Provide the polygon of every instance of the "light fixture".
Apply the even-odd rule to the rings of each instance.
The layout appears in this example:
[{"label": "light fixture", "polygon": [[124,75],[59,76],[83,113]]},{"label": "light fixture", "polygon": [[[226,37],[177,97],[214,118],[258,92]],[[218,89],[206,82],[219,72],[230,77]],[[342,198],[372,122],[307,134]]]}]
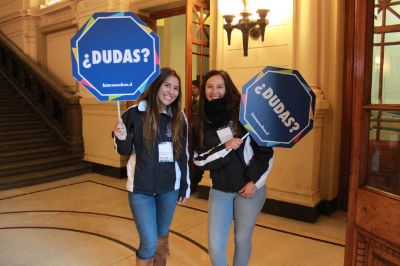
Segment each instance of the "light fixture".
[{"label": "light fixture", "polygon": [[258,8],[257,11],[259,18],[257,19],[253,19],[249,18],[253,15],[248,9],[248,1],[244,0],[243,1],[244,10],[240,14],[242,18],[235,24],[232,23],[236,15],[230,14],[222,15],[226,23],[223,27],[226,30],[228,39],[228,45],[232,44],[231,43],[231,34],[234,29],[238,29],[242,32],[243,42],[243,46],[244,56],[248,56],[248,43],[249,37],[255,40],[261,38],[262,41],[264,41],[265,29],[269,22],[266,18],[270,9],[266,9]]}]

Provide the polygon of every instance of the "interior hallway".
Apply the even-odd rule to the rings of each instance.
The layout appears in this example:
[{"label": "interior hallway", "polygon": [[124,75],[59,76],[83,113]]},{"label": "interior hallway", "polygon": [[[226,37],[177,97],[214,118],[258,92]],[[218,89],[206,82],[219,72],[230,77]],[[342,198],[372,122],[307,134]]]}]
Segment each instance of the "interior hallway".
[{"label": "interior hallway", "polygon": [[[135,265],[135,251],[138,246],[138,236],[130,213],[125,186],[125,179],[116,179],[92,173],[71,178],[29,187],[0,191],[0,265],[119,265]],[[346,218],[346,213],[337,212],[329,217],[321,216],[316,223],[312,224],[265,214],[260,215],[254,232],[253,253],[250,266],[263,266],[267,265],[280,266],[292,265],[301,266],[343,266]],[[171,256],[168,265],[185,266],[210,265],[207,253],[207,201],[198,198],[194,195],[184,206],[178,206],[172,223],[170,236]],[[228,248],[228,256],[233,257],[232,233]]]}]

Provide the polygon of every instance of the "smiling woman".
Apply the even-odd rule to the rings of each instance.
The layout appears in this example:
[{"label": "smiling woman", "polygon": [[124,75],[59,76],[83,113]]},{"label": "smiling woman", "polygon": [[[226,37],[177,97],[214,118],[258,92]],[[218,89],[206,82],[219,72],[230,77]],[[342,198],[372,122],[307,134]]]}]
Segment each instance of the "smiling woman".
[{"label": "smiling woman", "polygon": [[174,76],[168,76],[165,81],[160,87],[157,94],[159,109],[160,112],[164,112],[167,106],[168,106],[173,102],[174,102],[179,95],[180,89],[180,82],[178,78]]},{"label": "smiling woman", "polygon": [[172,68],[162,68],[160,74],[139,99],[139,103],[126,110],[121,119],[114,129],[115,143],[118,153],[130,156],[127,167],[128,179],[127,183],[128,197],[131,209],[140,238],[140,245],[137,253],[137,265],[165,265],[169,254],[168,235],[176,204],[183,204],[190,195],[190,184],[188,172],[187,135],[187,124],[185,115],[181,110],[180,78]]},{"label": "smiling woman", "polygon": [[212,187],[209,194],[209,210],[208,227],[209,255],[213,266],[228,265],[228,259],[226,251],[230,225],[233,221],[234,225],[235,253],[234,251],[233,265],[248,265],[251,254],[251,246],[253,230],[258,216],[265,201],[265,181],[272,167],[273,151],[271,147],[260,147],[247,133],[245,129],[239,122],[239,109],[241,98],[236,86],[227,72],[222,70],[211,70],[206,75],[201,88],[199,104],[199,117],[196,127],[198,132],[194,135],[194,162],[201,170],[209,170],[212,181]]}]

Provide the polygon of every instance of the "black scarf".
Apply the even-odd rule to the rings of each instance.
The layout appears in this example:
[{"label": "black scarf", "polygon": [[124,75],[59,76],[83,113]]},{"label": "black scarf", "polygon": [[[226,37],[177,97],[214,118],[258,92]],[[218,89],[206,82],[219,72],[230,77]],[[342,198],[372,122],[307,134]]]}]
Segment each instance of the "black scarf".
[{"label": "black scarf", "polygon": [[227,110],[227,105],[225,97],[217,99],[210,101],[205,101],[204,109],[208,119],[211,123],[217,127],[221,127],[225,125],[230,121],[230,117]]}]

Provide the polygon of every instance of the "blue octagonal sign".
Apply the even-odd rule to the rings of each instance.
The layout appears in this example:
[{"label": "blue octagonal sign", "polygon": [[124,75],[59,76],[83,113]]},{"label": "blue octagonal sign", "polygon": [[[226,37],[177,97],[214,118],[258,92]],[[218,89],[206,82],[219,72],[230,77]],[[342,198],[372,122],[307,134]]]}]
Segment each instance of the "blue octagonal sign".
[{"label": "blue octagonal sign", "polygon": [[315,95],[299,72],[295,70],[271,67],[266,67],[259,73],[244,85],[242,89],[242,97],[240,109],[240,121],[245,127],[258,144],[264,146],[291,147],[296,143],[308,132],[312,129],[314,120],[315,105],[316,99]]},{"label": "blue octagonal sign", "polygon": [[74,78],[79,82],[92,94],[100,101],[125,100],[135,100],[150,84],[159,74],[160,70],[159,51],[159,40],[157,35],[141,20],[135,14],[128,12],[109,12],[105,13],[95,13],[71,40],[71,50],[73,74]]}]

